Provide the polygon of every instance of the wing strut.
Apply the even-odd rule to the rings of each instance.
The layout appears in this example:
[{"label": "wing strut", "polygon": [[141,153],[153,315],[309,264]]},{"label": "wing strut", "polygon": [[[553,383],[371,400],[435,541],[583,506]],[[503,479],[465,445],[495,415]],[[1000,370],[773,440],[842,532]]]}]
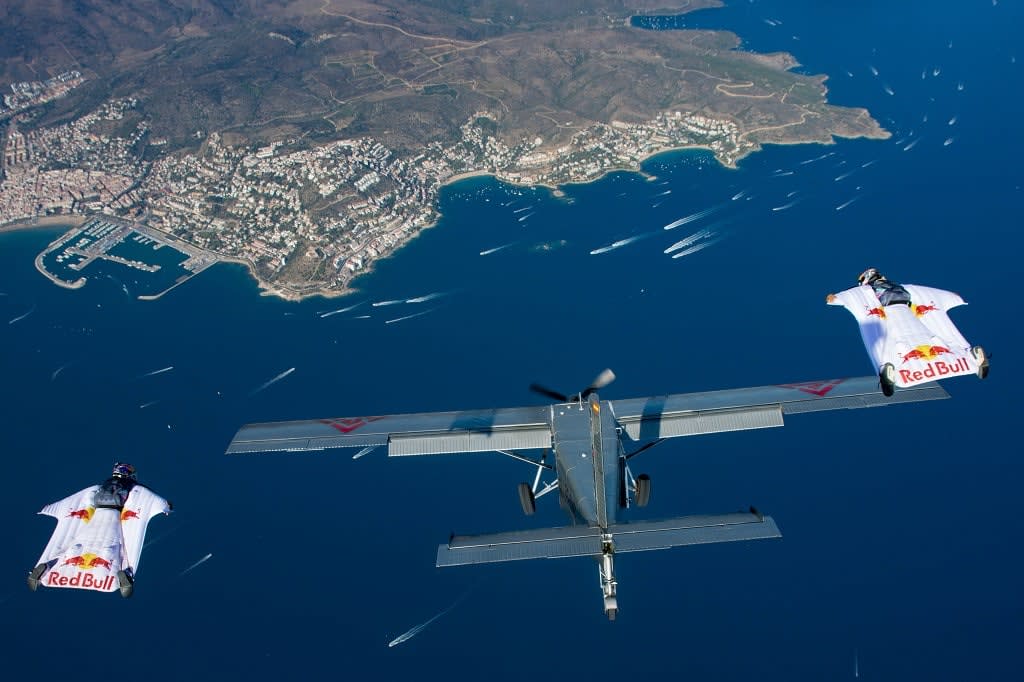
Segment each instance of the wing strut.
[{"label": "wing strut", "polygon": [[517,460],[536,466],[540,469],[554,470],[553,466],[549,465],[544,462],[544,457],[542,456],[541,460],[534,460],[510,451],[502,450],[495,450],[497,453],[505,455]]},{"label": "wing strut", "polygon": [[667,438],[658,438],[658,439],[646,444],[638,449],[629,454],[625,455],[625,459],[628,460],[637,455],[665,441]]}]

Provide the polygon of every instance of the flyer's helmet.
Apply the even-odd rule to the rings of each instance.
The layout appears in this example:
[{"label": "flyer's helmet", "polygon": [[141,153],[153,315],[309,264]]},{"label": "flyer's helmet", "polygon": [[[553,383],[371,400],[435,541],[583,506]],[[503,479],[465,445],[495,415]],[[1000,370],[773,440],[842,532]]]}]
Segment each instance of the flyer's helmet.
[{"label": "flyer's helmet", "polygon": [[885,279],[875,268],[869,268],[861,273],[858,279],[858,285],[870,285],[878,279]]},{"label": "flyer's helmet", "polygon": [[115,463],[112,473],[114,477],[122,478],[126,478],[130,480],[136,480],[136,471],[133,465],[125,463]]}]

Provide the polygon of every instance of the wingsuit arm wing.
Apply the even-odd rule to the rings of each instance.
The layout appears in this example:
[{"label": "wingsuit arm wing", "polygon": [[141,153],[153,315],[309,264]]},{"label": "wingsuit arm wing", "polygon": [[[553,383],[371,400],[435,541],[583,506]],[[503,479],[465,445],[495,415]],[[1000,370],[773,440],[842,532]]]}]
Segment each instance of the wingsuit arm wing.
[{"label": "wingsuit arm wing", "polygon": [[37,563],[47,563],[60,556],[72,540],[82,523],[90,518],[92,513],[93,495],[100,486],[94,485],[77,492],[63,499],[45,506],[37,513],[57,518],[57,525],[52,534]]},{"label": "wingsuit arm wing", "polygon": [[171,510],[170,502],[143,486],[135,485],[129,494],[121,513],[121,527],[125,553],[125,564],[133,573],[137,571],[149,521],[159,513],[169,514]]}]

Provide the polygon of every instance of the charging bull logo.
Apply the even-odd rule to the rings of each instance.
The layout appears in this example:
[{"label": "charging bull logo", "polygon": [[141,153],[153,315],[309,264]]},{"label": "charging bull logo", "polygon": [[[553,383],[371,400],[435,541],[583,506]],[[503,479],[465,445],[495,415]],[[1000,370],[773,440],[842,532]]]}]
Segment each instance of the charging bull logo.
[{"label": "charging bull logo", "polygon": [[929,345],[920,345],[910,350],[906,353],[902,355],[902,361],[905,363],[911,360],[918,360],[929,361],[933,360],[941,355],[950,354],[951,350],[943,346]]},{"label": "charging bull logo", "polygon": [[[903,364],[914,360],[925,363],[924,369],[899,368],[899,374],[901,385],[910,385],[917,382],[957,375],[971,373],[972,369],[966,357],[959,357],[947,347],[931,345],[920,345],[908,351],[901,356]],[[919,363],[910,367],[920,367]]]},{"label": "charging bull logo", "polygon": [[88,523],[91,519],[95,510],[93,507],[89,507],[68,512],[68,518],[77,518],[81,520],[85,523]]},{"label": "charging bull logo", "polygon": [[63,565],[76,567],[80,570],[90,570],[97,567],[101,567],[109,570],[112,566],[110,561],[93,553],[85,553],[85,554],[73,556],[64,560]]}]

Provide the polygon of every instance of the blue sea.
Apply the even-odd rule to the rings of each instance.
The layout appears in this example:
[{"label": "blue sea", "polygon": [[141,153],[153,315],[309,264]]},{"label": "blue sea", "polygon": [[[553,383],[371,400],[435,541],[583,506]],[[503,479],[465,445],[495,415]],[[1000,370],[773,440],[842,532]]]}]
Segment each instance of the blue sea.
[{"label": "blue sea", "polygon": [[[0,234],[0,450],[5,454],[0,608],[5,677],[135,675],[148,679],[580,679],[591,676],[718,680],[1003,680],[1019,678],[1020,643],[1024,640],[1022,465],[1014,423],[1024,334],[1020,317],[1023,79],[1019,35],[1024,10],[1014,2],[825,3],[735,2],[674,23],[736,31],[747,50],[794,53],[804,73],[826,73],[831,103],[866,107],[893,135],[890,139],[769,147],[727,170],[704,152],[669,152],[647,161],[644,175],[620,172],[590,184],[565,186],[565,198],[478,178],[448,186],[440,198],[441,222],[357,282],[359,291],[346,298],[292,303],[262,296],[243,267],[219,264],[155,302],[125,294],[144,275],[112,265],[77,291],[58,289],[34,271],[33,259],[60,231],[45,229]],[[588,558],[435,570],[435,547],[450,535],[565,524],[554,495],[541,499],[536,517],[522,517],[514,487],[534,471],[496,453],[388,461],[380,450],[353,462],[352,451],[227,457],[222,453],[238,427],[246,422],[540,404],[526,386],[536,380],[571,394],[607,366],[619,376],[601,395],[616,398],[866,375],[873,372],[849,314],[825,305],[825,294],[850,287],[868,265],[898,280],[956,290],[971,304],[952,313],[965,336],[994,354],[991,377],[949,380],[947,401],[789,418],[784,428],[670,441],[632,461],[655,482],[651,506],[630,519],[727,512],[754,505],[776,518],[784,539],[624,555],[617,562],[621,616],[612,624],[602,614],[596,567]],[[27,591],[24,580],[53,528],[37,509],[104,478],[114,460],[134,462],[143,482],[175,503],[173,515],[152,520],[133,599],[68,590]],[[703,229],[699,250],[675,260],[663,250]],[[457,603],[456,607],[399,647],[387,642]],[[712,208],[671,231],[662,226]]]}]

